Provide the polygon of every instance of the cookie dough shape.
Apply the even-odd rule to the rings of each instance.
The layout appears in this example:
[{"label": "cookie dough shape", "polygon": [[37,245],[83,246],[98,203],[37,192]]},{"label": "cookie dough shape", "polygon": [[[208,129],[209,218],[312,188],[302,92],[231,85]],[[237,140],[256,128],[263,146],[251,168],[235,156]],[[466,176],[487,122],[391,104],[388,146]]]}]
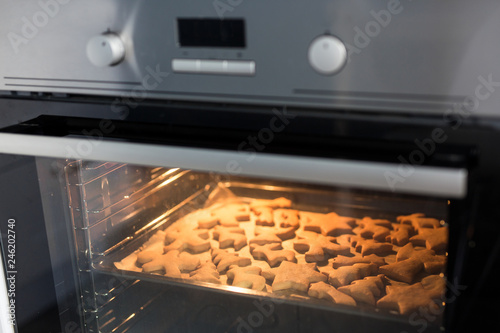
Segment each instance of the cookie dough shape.
[{"label": "cookie dough shape", "polygon": [[364,238],[373,239],[380,242],[384,242],[387,236],[389,236],[392,228],[391,222],[387,220],[379,219],[372,219],[369,217],[365,217],[357,224],[362,228],[359,232],[360,236]]},{"label": "cookie dough shape", "polygon": [[287,208],[291,207],[292,203],[291,200],[287,199],[283,197],[281,197],[274,199],[270,200],[262,199],[257,199],[251,202],[250,204],[250,208],[252,211],[255,207],[266,206],[274,209],[277,208]]},{"label": "cookie dough shape", "polygon": [[283,249],[280,243],[270,243],[272,244],[258,245],[251,245],[250,251],[254,259],[261,260],[265,260],[272,267],[278,266],[282,261],[296,262],[295,255],[295,251],[287,250]]},{"label": "cookie dough shape", "polygon": [[321,270],[323,274],[328,277],[328,282],[333,286],[337,288],[348,285],[353,281],[362,279],[367,276],[377,274],[378,269],[377,265],[372,263],[368,264],[363,263],[359,263],[351,266],[343,266],[336,269],[332,267],[326,267]]},{"label": "cookie dough shape", "polygon": [[414,235],[414,230],[412,226],[407,224],[394,224],[393,226],[394,230],[391,234],[386,237],[386,241],[393,244],[398,246],[402,246],[406,245],[409,241],[410,237]]},{"label": "cookie dough shape", "polygon": [[385,255],[393,252],[393,248],[392,244],[384,242],[378,242],[372,239],[365,239],[361,237],[357,236],[353,236],[351,239],[351,244],[355,249],[358,252],[364,257],[365,256],[373,254],[378,255]]},{"label": "cookie dough shape", "polygon": [[292,227],[287,228],[275,227],[256,227],[254,231],[256,237],[249,241],[250,244],[254,244],[261,245],[273,243],[280,243],[284,240],[291,239],[295,237],[295,229]]},{"label": "cookie dough shape", "polygon": [[432,275],[425,278],[420,282],[407,286],[386,286],[386,293],[388,294],[377,301],[377,307],[398,311],[401,315],[409,315],[417,311],[420,309],[427,312],[434,313],[439,310],[439,303],[441,302],[445,287],[445,282],[443,278],[435,275]]},{"label": "cookie dough shape", "polygon": [[326,281],[328,277],[316,270],[316,263],[298,264],[287,261],[283,261],[279,267],[268,270],[262,272],[262,275],[268,280],[273,280],[272,287],[272,291],[293,290],[303,292],[307,292],[311,283]]},{"label": "cookie dough shape", "polygon": [[210,212],[210,216],[198,220],[198,227],[201,229],[209,229],[217,225],[221,225],[227,227],[233,227],[238,226],[240,222],[249,221],[250,219],[250,210],[248,204],[238,203],[231,203],[214,209]]},{"label": "cookie dough shape", "polygon": [[350,296],[345,293],[339,291],[334,287],[324,282],[315,282],[317,283],[312,283],[309,289],[308,294],[309,296],[320,299],[325,299],[332,302],[336,304],[340,304],[352,306],[356,306],[356,301]]},{"label": "cookie dough shape", "polygon": [[332,267],[334,268],[338,268],[344,266],[351,266],[357,263],[373,263],[377,265],[379,267],[387,264],[384,258],[373,254],[372,255],[368,255],[363,257],[359,256],[351,257],[340,255],[339,255],[333,259],[332,263]]},{"label": "cookie dough shape", "polygon": [[205,262],[200,264],[200,266],[195,270],[191,272],[190,273],[190,278],[193,280],[203,282],[207,282],[217,284],[221,284],[219,273],[217,272],[216,267],[211,261],[207,261]]},{"label": "cookie dough shape", "polygon": [[384,275],[380,274],[378,276],[374,276],[366,277],[362,280],[358,280],[354,281],[349,285],[338,288],[339,291],[344,293],[354,298],[357,302],[369,304],[375,306],[376,304],[376,298],[380,297],[384,291]]},{"label": "cookie dough shape", "polygon": [[380,267],[379,269],[380,273],[384,274],[388,277],[392,279],[410,284],[414,281],[416,275],[421,272],[424,268],[424,264],[418,259],[412,258],[408,259]]},{"label": "cookie dough shape", "polygon": [[418,234],[410,238],[411,243],[416,246],[424,246],[428,249],[437,252],[441,252],[446,250],[448,242],[448,227],[441,227],[436,229],[419,229]]},{"label": "cookie dough shape", "polygon": [[217,272],[221,273],[225,272],[230,266],[234,265],[242,267],[248,266],[252,263],[250,258],[245,257],[241,257],[236,253],[230,253],[224,250],[217,249],[213,249],[211,254],[213,263],[217,266]]},{"label": "cookie dough shape", "polygon": [[255,223],[256,225],[267,226],[275,226],[273,214],[273,209],[267,206],[256,206],[258,207],[253,207],[252,210],[255,216]]},{"label": "cookie dough shape", "polygon": [[300,226],[300,217],[299,212],[298,210],[290,209],[277,209],[273,212],[274,216],[274,220],[277,225],[284,228],[292,227],[297,230]]},{"label": "cookie dough shape", "polygon": [[431,274],[438,274],[444,271],[446,264],[446,257],[440,255],[436,255],[434,251],[425,249],[417,250],[413,247],[412,243],[408,243],[397,252],[396,261],[401,261],[412,258],[419,260],[423,263],[426,273]]},{"label": "cookie dough shape", "polygon": [[209,235],[207,230],[194,230],[185,229],[181,230],[175,230],[166,232],[165,240],[164,253],[174,250],[182,251],[187,250],[191,251],[193,253],[199,253],[204,252],[210,249],[211,245],[209,239]]},{"label": "cookie dough shape", "polygon": [[232,266],[227,272],[228,278],[232,280],[232,285],[239,287],[247,288],[260,291],[266,291],[266,281],[264,277],[260,275],[261,271],[262,271],[260,267],[252,266],[244,267],[240,267]]},{"label": "cookie dough shape", "polygon": [[441,225],[440,221],[434,218],[429,218],[424,216],[426,215],[422,213],[417,213],[413,214],[404,216],[399,216],[397,217],[397,221],[402,224],[407,224],[412,225],[415,230],[417,230],[423,228],[439,228]]},{"label": "cookie dough shape", "polygon": [[324,261],[328,259],[328,257],[332,257],[336,256],[340,254],[345,255],[350,253],[350,247],[340,245],[335,243],[336,239],[330,236],[325,236],[312,232],[302,234],[306,236],[302,239],[295,241],[293,245],[295,250],[300,253],[305,253],[305,258],[306,262],[319,262]]},{"label": "cookie dough shape", "polygon": [[181,272],[188,272],[192,271],[198,267],[200,263],[200,259],[197,257],[185,252],[181,252],[174,250],[162,255],[157,257],[149,262],[142,265],[142,268],[144,272],[148,273],[160,271],[165,271],[165,276],[176,278],[181,278]]},{"label": "cookie dough shape", "polygon": [[224,248],[233,247],[237,251],[244,247],[247,243],[247,239],[245,235],[245,230],[238,227],[227,227],[217,226],[214,228],[213,235],[214,239],[219,241],[219,248],[224,249]]},{"label": "cookie dough shape", "polygon": [[314,217],[308,217],[308,221],[304,225],[304,231],[311,231],[319,233],[325,236],[338,236],[344,234],[348,234],[352,233],[352,229],[356,223],[355,219],[350,217],[344,217],[340,216],[333,212],[332,213],[321,215],[318,214]]}]

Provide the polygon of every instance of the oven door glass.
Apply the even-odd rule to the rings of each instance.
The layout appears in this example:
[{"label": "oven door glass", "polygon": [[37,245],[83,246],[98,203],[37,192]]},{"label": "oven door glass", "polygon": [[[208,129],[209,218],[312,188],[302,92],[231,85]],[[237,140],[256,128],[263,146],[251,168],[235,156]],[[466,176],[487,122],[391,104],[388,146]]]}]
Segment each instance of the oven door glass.
[{"label": "oven door glass", "polygon": [[[392,192],[390,187],[335,185],[326,177],[323,184],[307,169],[296,179],[289,177],[295,170],[283,170],[284,177],[279,177],[279,170],[250,175],[235,168],[214,172],[211,167],[185,168],[186,164],[166,163],[156,166],[105,160],[1,155],[3,259],[6,273],[19,288],[14,296],[16,326],[28,327],[35,314],[21,313],[34,286],[52,279],[43,290],[36,291],[34,301],[58,318],[59,330],[66,332],[259,332],[277,331],[300,332],[385,330],[390,331],[417,331],[425,326],[428,331],[440,331],[448,305],[446,295],[453,255],[449,248],[449,236],[454,227],[450,212],[461,193],[445,195],[430,187],[429,193],[408,190]],[[14,252],[10,234],[17,233]],[[33,263],[31,258],[39,258],[44,262]]]}]

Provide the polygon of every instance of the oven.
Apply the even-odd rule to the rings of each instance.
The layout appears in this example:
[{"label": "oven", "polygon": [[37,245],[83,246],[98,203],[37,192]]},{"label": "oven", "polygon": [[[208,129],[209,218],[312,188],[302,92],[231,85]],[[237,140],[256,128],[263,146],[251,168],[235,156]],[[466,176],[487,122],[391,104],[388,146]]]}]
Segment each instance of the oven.
[{"label": "oven", "polygon": [[313,4],[296,1],[255,2],[235,1],[85,1],[48,0],[6,2],[1,13],[0,122],[0,229],[1,233],[0,322],[2,332],[326,332],[338,331],[457,332],[485,329],[494,322],[500,290],[494,279],[500,245],[496,208],[500,199],[496,141],[500,140],[498,47],[496,41],[499,5],[492,1],[441,3],[390,1],[319,1]]}]

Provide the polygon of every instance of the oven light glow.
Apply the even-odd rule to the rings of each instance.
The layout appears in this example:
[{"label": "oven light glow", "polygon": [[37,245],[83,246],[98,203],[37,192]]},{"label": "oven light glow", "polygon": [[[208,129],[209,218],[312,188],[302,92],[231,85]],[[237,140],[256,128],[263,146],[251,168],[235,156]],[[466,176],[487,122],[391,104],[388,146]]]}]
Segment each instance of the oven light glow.
[{"label": "oven light glow", "polygon": [[[178,168],[174,168],[169,170],[161,176],[166,176],[175,172],[180,169]],[[160,188],[168,184],[174,180],[175,179],[168,179],[162,183],[158,186]]]},{"label": "oven light glow", "polygon": [[164,174],[167,175],[171,174],[179,170],[179,168],[174,168],[169,170]]}]

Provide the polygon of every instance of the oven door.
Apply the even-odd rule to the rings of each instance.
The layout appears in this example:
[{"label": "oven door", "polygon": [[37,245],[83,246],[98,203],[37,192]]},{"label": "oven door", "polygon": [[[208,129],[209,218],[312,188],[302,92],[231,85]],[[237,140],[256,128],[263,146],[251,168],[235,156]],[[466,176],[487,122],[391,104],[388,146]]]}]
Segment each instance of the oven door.
[{"label": "oven door", "polygon": [[[1,332],[261,332],[276,331],[299,332],[384,330],[392,332],[440,331],[451,329],[456,305],[464,288],[461,283],[467,229],[472,211],[471,192],[470,148],[456,147],[440,156],[443,163],[421,165],[422,150],[406,149],[412,145],[344,138],[340,142],[281,131],[287,119],[274,112],[263,127],[239,133],[233,128],[208,129],[147,123],[63,117],[42,117],[0,132],[1,225],[4,275],[0,280]],[[404,146],[409,162],[389,163],[385,157],[400,155]]]}]

